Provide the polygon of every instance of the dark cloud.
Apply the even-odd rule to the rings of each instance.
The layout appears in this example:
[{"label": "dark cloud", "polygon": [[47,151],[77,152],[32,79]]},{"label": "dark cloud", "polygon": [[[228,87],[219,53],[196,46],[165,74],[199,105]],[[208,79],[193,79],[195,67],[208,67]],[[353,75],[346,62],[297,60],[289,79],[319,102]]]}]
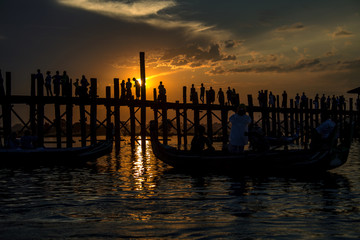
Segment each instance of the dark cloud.
[{"label": "dark cloud", "polygon": [[188,64],[190,67],[206,65],[212,62],[225,61],[231,61],[236,60],[236,55],[230,55],[222,54],[219,44],[211,44],[207,49],[203,49],[203,48],[197,45],[191,45],[186,47],[180,48],[167,49],[161,58],[162,61],[171,61],[171,65],[179,66]]},{"label": "dark cloud", "polygon": [[276,32],[287,32],[300,31],[304,29],[305,28],[303,24],[301,23],[294,23],[296,24],[289,25],[285,25],[280,27],[276,29]]}]

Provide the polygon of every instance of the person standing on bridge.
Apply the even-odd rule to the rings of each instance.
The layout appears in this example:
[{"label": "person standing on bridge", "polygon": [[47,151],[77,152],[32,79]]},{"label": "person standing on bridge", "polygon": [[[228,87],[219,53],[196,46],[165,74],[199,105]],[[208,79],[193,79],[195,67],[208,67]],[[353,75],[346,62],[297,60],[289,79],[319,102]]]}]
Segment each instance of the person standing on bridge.
[{"label": "person standing on bridge", "polygon": [[200,93],[200,100],[202,103],[203,104],[204,104],[205,90],[204,84],[202,83],[201,82]]},{"label": "person standing on bridge", "polygon": [[246,114],[246,105],[242,104],[237,107],[235,114],[231,115],[229,119],[229,120],[231,124],[231,129],[229,139],[229,152],[234,153],[239,153],[243,152],[244,148],[244,146],[248,144],[248,126],[251,122],[251,118],[247,115]]},{"label": "person standing on bridge", "polygon": [[139,81],[135,78],[133,78],[135,90],[136,100],[139,100],[140,98],[140,85]]},{"label": "person standing on bridge", "polygon": [[124,100],[125,98],[126,100],[126,85],[125,87],[126,83],[125,85],[125,80],[122,80],[121,85],[120,83],[121,89],[121,94],[120,99]]},{"label": "person standing on bridge", "polygon": [[49,71],[47,71],[46,74],[47,75],[45,79],[45,86],[47,94],[47,96],[53,96],[52,90],[51,87],[51,81],[52,77],[51,76],[51,72]]},{"label": "person standing on bridge", "polygon": [[130,79],[129,77],[126,83],[127,96],[126,98],[127,100],[131,100],[132,98],[132,90],[131,92],[132,84]]},{"label": "person standing on bridge", "polygon": [[56,74],[51,78],[53,78],[54,92],[55,96],[59,96],[60,95],[60,91],[61,77],[59,74],[59,71],[56,71]]}]

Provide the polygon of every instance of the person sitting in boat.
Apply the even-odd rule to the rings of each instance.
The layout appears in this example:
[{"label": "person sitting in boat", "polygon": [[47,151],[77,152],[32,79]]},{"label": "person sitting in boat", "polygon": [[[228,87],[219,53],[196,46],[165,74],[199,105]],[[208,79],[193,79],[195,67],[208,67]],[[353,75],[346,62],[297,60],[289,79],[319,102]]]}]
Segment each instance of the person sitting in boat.
[{"label": "person sitting in boat", "polygon": [[247,115],[246,114],[246,107],[244,104],[240,104],[242,105],[239,105],[235,113],[231,116],[230,116],[229,120],[232,124],[229,138],[229,147],[228,145],[229,152],[235,153],[239,153],[243,152],[244,148],[244,146],[248,144],[248,126],[251,122],[251,118]]},{"label": "person sitting in boat", "polygon": [[35,141],[37,141],[37,137],[36,136],[32,136],[30,131],[29,130],[25,130],[24,135],[25,136],[22,136],[20,141],[21,145],[22,148],[25,149],[31,149],[35,148]]},{"label": "person sitting in boat", "polygon": [[12,132],[9,137],[8,139],[5,143],[5,148],[10,149],[15,149],[19,147],[20,146],[20,142],[17,138],[17,136],[16,132]]},{"label": "person sitting in boat", "polygon": [[[191,151],[196,152],[209,151],[213,151],[214,149],[210,140],[207,136],[203,135],[205,134],[205,127],[200,125],[197,132],[194,136],[191,143]],[[207,147],[207,149],[205,149],[205,144]]]},{"label": "person sitting in boat", "polygon": [[323,147],[328,147],[330,143],[331,145],[331,139],[332,141],[333,137],[338,137],[333,134],[338,134],[335,132],[336,124],[329,116],[324,122],[320,124],[317,128],[313,129],[312,133],[311,140],[310,148],[315,150],[319,149]]}]

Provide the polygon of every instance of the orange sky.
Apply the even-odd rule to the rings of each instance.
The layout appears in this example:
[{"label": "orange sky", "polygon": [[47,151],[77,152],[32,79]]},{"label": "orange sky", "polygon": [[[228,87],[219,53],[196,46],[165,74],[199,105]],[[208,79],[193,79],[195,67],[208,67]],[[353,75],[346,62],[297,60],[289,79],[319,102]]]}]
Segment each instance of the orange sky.
[{"label": "orange sky", "polygon": [[162,0],[137,1],[41,0],[35,2],[24,0],[17,1],[2,0],[0,10],[0,69],[4,72],[11,71],[13,75],[13,94],[29,94],[30,84],[30,74],[35,72],[39,68],[43,71],[67,71],[71,78],[75,79],[84,74],[89,78],[98,78],[100,96],[104,96],[105,86],[112,86],[114,78],[124,79],[135,77],[140,79],[139,60],[139,52],[145,52],[146,60],[147,96],[152,98],[154,88],[162,81],[167,89],[169,101],[182,100],[182,86],[190,87],[193,82],[198,88],[202,82],[207,87],[227,89],[228,85],[240,92],[241,99],[245,99],[247,94],[256,94],[258,90],[266,89],[280,95],[284,89],[291,96],[304,91],[311,99],[316,93],[331,95],[343,95],[348,90],[359,86],[360,60],[359,34],[360,28],[360,2],[355,0],[333,1],[280,1],[272,2],[263,0],[254,2],[229,0],[220,4],[218,1]]}]

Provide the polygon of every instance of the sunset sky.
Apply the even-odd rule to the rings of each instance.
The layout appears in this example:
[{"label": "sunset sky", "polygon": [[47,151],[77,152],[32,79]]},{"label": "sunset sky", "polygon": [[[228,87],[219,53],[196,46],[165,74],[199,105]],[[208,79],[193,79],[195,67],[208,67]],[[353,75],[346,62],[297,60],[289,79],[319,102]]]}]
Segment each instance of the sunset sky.
[{"label": "sunset sky", "polygon": [[105,86],[111,86],[115,77],[122,79],[140,77],[139,62],[139,52],[145,52],[148,95],[152,96],[152,89],[162,81],[167,89],[169,101],[182,100],[182,86],[198,86],[203,83],[216,89],[230,86],[238,91],[243,100],[247,94],[256,94],[258,90],[267,89],[279,95],[284,89],[291,95],[305,91],[311,98],[316,92],[321,93],[341,95],[353,88],[360,86],[360,0],[325,0],[277,1],[259,0],[255,1],[233,0],[216,1],[210,0],[166,0],[162,1],[110,0],[0,0],[0,70],[13,72],[13,94],[29,94],[30,74],[35,72],[39,68],[43,71],[67,71],[72,79],[80,78],[83,73],[88,79],[92,77],[98,78],[100,96],[104,96]]}]

